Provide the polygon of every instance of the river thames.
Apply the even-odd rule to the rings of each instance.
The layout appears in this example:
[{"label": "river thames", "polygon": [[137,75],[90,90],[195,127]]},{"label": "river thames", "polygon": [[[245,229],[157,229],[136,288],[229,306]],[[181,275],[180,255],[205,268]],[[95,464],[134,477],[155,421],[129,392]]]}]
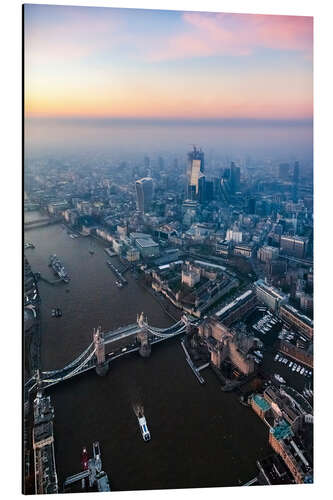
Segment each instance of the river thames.
[{"label": "river thames", "polygon": [[[178,338],[153,346],[150,359],[141,359],[137,352],[114,361],[107,376],[99,377],[92,371],[48,389],[55,409],[55,447],[57,468],[60,490],[66,476],[81,471],[81,453],[84,445],[91,453],[92,441],[99,440],[101,448],[103,468],[108,474],[112,490],[130,490],[199,487],[235,486],[246,482],[257,474],[256,461],[272,453],[268,443],[268,429],[252,410],[240,404],[235,394],[222,392],[216,376],[208,369],[201,372],[207,383],[201,386],[187,364]],[[104,252],[105,245],[88,237],[70,238],[65,227],[59,224],[25,232],[25,241],[31,241],[36,247],[25,252],[34,272],[39,272],[48,279],[55,279],[47,264],[50,254],[56,253],[63,263],[71,278],[70,283],[53,286],[40,281],[39,288],[41,298],[42,370],[58,369],[74,358],[91,342],[93,329],[99,325],[106,331],[135,321],[137,313],[144,311],[150,324],[161,327],[174,323],[155,299],[128,273],[129,285],[120,290],[114,283],[114,277],[106,264],[107,256]],[[146,444],[142,439],[132,407],[136,403],[143,404],[152,439]],[[60,307],[64,315],[60,318],[51,318],[51,308]],[[26,215],[29,220],[35,216],[31,213]]]}]

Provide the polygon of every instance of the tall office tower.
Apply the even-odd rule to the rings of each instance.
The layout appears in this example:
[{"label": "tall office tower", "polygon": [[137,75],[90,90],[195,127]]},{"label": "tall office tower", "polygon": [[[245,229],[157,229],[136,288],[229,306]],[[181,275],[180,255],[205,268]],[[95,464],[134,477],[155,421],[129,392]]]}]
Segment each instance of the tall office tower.
[{"label": "tall office tower", "polygon": [[223,179],[230,180],[231,176],[231,173],[230,168],[226,168],[226,170],[225,168],[222,175]]},{"label": "tall office tower", "polygon": [[289,178],[289,169],[290,167],[288,163],[281,163],[279,166],[279,179],[284,180],[288,180]]},{"label": "tall office tower", "polygon": [[205,179],[204,172],[204,154],[201,149],[197,150],[195,146],[193,146],[193,151],[188,152],[188,168],[187,172],[188,176],[188,198],[192,200],[199,200],[203,198],[204,194]]},{"label": "tall office tower", "polygon": [[248,214],[255,214],[256,204],[256,199],[254,198],[250,198],[248,199],[247,208]]},{"label": "tall office tower", "polygon": [[236,165],[232,161],[230,170],[231,172],[231,177],[230,179],[231,183],[231,187],[233,194],[239,191],[240,187],[240,167],[236,167]]},{"label": "tall office tower", "polygon": [[147,156],[145,156],[144,159],[144,166],[145,168],[149,168],[150,166],[150,158]]},{"label": "tall office tower", "polygon": [[136,186],[137,202],[137,208],[139,212],[145,213],[149,211],[151,205],[153,194],[153,183],[152,178],[148,177],[136,181],[135,186]]},{"label": "tall office tower", "polygon": [[298,194],[299,176],[299,163],[297,160],[294,165],[293,172],[293,202],[296,203],[297,203],[298,199]]},{"label": "tall office tower", "polygon": [[213,186],[213,199],[218,200],[222,199],[221,198],[221,179],[218,177],[214,177],[212,178]]},{"label": "tall office tower", "polygon": [[213,200],[214,198],[214,181],[212,180],[210,181],[205,181],[205,201],[207,201],[208,202]]},{"label": "tall office tower", "polygon": [[163,171],[164,169],[164,159],[161,157],[159,157],[158,160],[158,167],[160,171]]}]

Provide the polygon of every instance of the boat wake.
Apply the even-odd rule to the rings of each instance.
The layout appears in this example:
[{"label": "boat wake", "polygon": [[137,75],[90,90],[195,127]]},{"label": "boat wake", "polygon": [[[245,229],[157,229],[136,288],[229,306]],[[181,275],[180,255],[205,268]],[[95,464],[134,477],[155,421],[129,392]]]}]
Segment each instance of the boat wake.
[{"label": "boat wake", "polygon": [[142,404],[138,403],[133,403],[132,406],[134,412],[137,418],[139,418],[144,415],[144,408]]}]

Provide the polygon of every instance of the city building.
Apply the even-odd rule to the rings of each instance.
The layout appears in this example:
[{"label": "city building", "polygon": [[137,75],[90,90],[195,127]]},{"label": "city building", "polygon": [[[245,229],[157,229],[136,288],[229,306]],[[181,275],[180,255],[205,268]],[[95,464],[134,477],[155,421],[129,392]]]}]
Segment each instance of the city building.
[{"label": "city building", "polygon": [[49,203],[48,208],[48,210],[49,214],[53,215],[57,215],[66,210],[68,206],[68,202],[64,200],[65,201],[61,201]]},{"label": "city building", "polygon": [[242,232],[237,230],[228,229],[226,235],[226,241],[232,241],[236,243],[241,243],[242,241]]},{"label": "city building", "polygon": [[222,324],[229,326],[236,321],[240,320],[246,313],[255,307],[256,303],[256,295],[253,290],[248,290],[242,294],[225,306],[215,313],[215,315]]},{"label": "city building", "polygon": [[253,244],[235,244],[233,248],[233,254],[236,255],[248,258],[252,257],[252,256],[254,252],[254,248]]},{"label": "city building", "polygon": [[269,443],[277,454],[281,456],[293,476],[296,483],[298,484],[302,484],[306,482],[312,482],[312,475],[313,477],[312,466],[310,461],[310,457],[306,458],[304,452],[296,443],[289,426],[283,420],[281,423],[272,428],[269,434]]},{"label": "city building", "polygon": [[294,257],[303,259],[306,255],[308,243],[308,238],[305,237],[295,236],[282,235],[280,239],[280,248],[281,252]]},{"label": "city building", "polygon": [[55,459],[53,422],[54,416],[54,409],[51,404],[50,396],[44,397],[41,393],[37,393],[34,403],[34,415],[33,438],[34,461],[35,475],[35,494],[41,494],[58,493],[58,482]]},{"label": "city building", "polygon": [[307,422],[313,420],[308,416],[312,416],[312,408],[306,400],[298,393],[292,389],[284,388],[278,388],[272,385],[266,388],[263,395],[253,394],[250,399],[250,403],[252,408],[256,413],[269,427],[269,443],[275,452],[281,457],[291,473],[296,483],[303,484],[301,483],[312,482],[313,470],[311,454],[299,438],[299,436]]},{"label": "city building", "polygon": [[230,181],[232,193],[234,194],[240,191],[240,168],[236,166],[234,162],[231,163],[230,174]]},{"label": "city building", "polygon": [[135,184],[136,189],[137,201],[137,210],[143,214],[149,212],[151,206],[153,195],[153,181],[151,177],[148,177],[137,180]]},{"label": "city building", "polygon": [[268,306],[273,312],[277,312],[282,304],[287,301],[287,296],[275,288],[266,284],[262,279],[258,279],[254,284],[257,297],[258,300]]},{"label": "city building", "polygon": [[280,318],[293,327],[299,332],[305,335],[311,340],[313,336],[313,321],[305,315],[300,313],[297,309],[288,304],[283,304],[280,308],[279,312]]},{"label": "city building", "polygon": [[135,262],[139,260],[140,258],[140,253],[138,249],[131,247],[129,247],[126,253],[126,259],[130,262]]},{"label": "city building", "polygon": [[215,248],[216,254],[220,255],[226,258],[230,255],[231,247],[230,242],[228,241],[217,241],[216,244]]},{"label": "city building", "polygon": [[138,238],[135,243],[137,247],[142,258],[151,258],[158,257],[159,255],[159,245],[151,238]]},{"label": "city building", "polygon": [[188,152],[188,198],[191,200],[197,200],[201,202],[204,201],[205,189],[204,161],[204,154],[202,150],[197,148],[193,145],[193,151]]},{"label": "city building", "polygon": [[[151,274],[152,278],[152,288],[166,296],[175,306],[196,317],[200,318],[204,313],[208,309],[225,295],[238,286],[239,282],[237,279],[225,272],[221,266],[211,266],[207,263],[199,261],[194,262],[180,260],[169,264],[162,265],[160,269],[152,270]],[[183,284],[187,284],[184,288]]]},{"label": "city building", "polygon": [[276,260],[279,256],[279,249],[275,247],[269,246],[262,246],[264,247],[260,247],[257,253],[257,259],[262,262],[265,263],[269,263],[273,260]]},{"label": "city building", "polygon": [[279,178],[284,181],[289,180],[289,173],[290,165],[287,163],[281,163],[279,166]]},{"label": "city building", "polygon": [[279,350],[286,355],[291,358],[313,369],[313,353],[311,343],[308,349],[304,349],[297,346],[289,342],[284,340],[280,340],[279,346]]},{"label": "city building", "polygon": [[293,202],[296,203],[298,202],[298,198],[299,180],[299,163],[297,160],[294,164],[293,173]]},{"label": "city building", "polygon": [[303,293],[300,296],[300,308],[307,314],[313,315],[313,297],[314,296]]},{"label": "city building", "polygon": [[191,288],[193,288],[196,284],[200,282],[201,277],[201,273],[199,269],[190,264],[188,265],[183,267],[181,277],[181,282],[187,286]]},{"label": "city building", "polygon": [[198,328],[198,333],[206,345],[211,357],[211,362],[214,367],[219,370],[226,364],[230,363],[236,368],[235,372],[236,376],[248,376],[255,372],[255,364],[252,357],[249,353],[256,343],[256,340],[252,337],[247,337],[239,335],[232,331],[215,319],[211,318],[207,318],[202,322]]},{"label": "city building", "polygon": [[271,408],[270,404],[267,402],[265,398],[258,394],[256,394],[252,396],[250,400],[250,404],[252,408],[259,417],[263,420],[265,419],[265,415]]}]

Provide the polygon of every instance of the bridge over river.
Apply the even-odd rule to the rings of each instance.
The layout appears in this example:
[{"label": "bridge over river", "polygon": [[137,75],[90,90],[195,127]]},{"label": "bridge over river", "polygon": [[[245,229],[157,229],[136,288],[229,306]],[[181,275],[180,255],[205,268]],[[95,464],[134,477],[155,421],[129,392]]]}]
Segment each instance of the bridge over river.
[{"label": "bridge over river", "polygon": [[24,222],[24,230],[26,231],[30,229],[35,229],[40,227],[47,226],[54,224],[58,224],[59,222],[63,221],[62,217],[54,217],[52,218],[41,218],[41,219]]},{"label": "bridge over river", "polygon": [[[28,393],[33,390],[44,389],[83,373],[94,368],[98,375],[105,375],[108,371],[110,363],[114,360],[137,350],[142,357],[148,357],[151,353],[151,345],[167,340],[183,333],[189,333],[192,324],[197,324],[197,322],[191,322],[187,315],[183,315],[179,321],[172,325],[166,328],[159,328],[149,325],[142,313],[137,319],[137,323],[127,325],[112,331],[106,332],[102,332],[100,326],[93,333],[93,340],[89,346],[71,362],[62,368],[49,371],[41,371],[37,370],[35,375],[26,382],[25,388]],[[125,339],[130,340],[126,348],[115,347],[117,342]]]}]

